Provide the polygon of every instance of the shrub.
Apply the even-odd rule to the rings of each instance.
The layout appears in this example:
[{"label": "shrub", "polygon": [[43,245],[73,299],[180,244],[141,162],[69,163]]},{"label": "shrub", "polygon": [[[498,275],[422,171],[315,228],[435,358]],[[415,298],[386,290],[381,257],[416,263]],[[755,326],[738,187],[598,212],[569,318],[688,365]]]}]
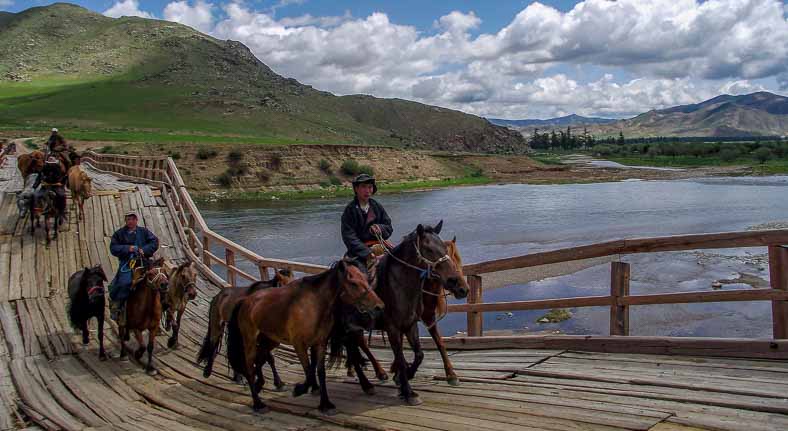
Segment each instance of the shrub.
[{"label": "shrub", "polygon": [[198,159],[202,160],[206,160],[217,156],[218,155],[217,151],[206,147],[201,147],[203,148],[198,149],[196,156]]},{"label": "shrub", "polygon": [[356,175],[360,173],[360,166],[357,161],[350,159],[352,160],[347,160],[342,163],[341,167],[341,171],[345,174],[351,176]]},{"label": "shrub", "polygon": [[727,148],[722,150],[721,150],[719,154],[720,159],[724,162],[731,162],[738,158],[739,157],[739,153],[735,150],[731,148]]},{"label": "shrub", "polygon": [[330,174],[331,172],[331,167],[329,162],[325,159],[321,159],[318,165],[320,170],[324,172],[325,173]]},{"label": "shrub", "polygon": [[360,165],[359,168],[359,173],[362,173],[367,174],[371,176],[374,176],[374,168],[368,165]]},{"label": "shrub", "polygon": [[233,177],[236,177],[246,175],[248,172],[248,168],[249,167],[244,164],[237,164],[239,165],[234,165],[229,167],[226,171],[226,173]]},{"label": "shrub", "polygon": [[178,160],[181,158],[181,154],[178,152],[169,151],[168,154],[173,160]]},{"label": "shrub", "polygon": [[760,163],[763,164],[767,161],[772,158],[772,154],[771,150],[765,147],[761,147],[754,151],[753,155],[756,160]]},{"label": "shrub", "polygon": [[340,186],[342,183],[342,181],[337,177],[333,175],[332,174],[329,178],[329,183],[332,185],[336,186]]},{"label": "shrub", "polygon": [[483,176],[483,172],[481,168],[477,168],[471,172],[470,176],[474,178],[479,178]]},{"label": "shrub", "polygon": [[220,174],[216,179],[219,184],[224,187],[230,187],[232,184],[233,180],[233,176],[227,172],[223,172],[225,173]]},{"label": "shrub", "polygon": [[243,159],[243,154],[241,151],[237,150],[232,150],[228,153],[227,158],[228,162],[232,164],[236,164],[240,163]]}]

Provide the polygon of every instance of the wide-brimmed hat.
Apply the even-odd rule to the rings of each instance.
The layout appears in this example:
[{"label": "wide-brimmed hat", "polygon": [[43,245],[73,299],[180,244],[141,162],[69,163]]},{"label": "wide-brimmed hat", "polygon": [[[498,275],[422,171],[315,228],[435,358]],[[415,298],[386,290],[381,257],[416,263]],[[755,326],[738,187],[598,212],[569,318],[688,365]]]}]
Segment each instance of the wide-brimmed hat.
[{"label": "wide-brimmed hat", "polygon": [[377,193],[377,188],[376,181],[374,177],[368,174],[360,174],[351,182],[354,188],[361,184],[373,184],[373,194]]}]

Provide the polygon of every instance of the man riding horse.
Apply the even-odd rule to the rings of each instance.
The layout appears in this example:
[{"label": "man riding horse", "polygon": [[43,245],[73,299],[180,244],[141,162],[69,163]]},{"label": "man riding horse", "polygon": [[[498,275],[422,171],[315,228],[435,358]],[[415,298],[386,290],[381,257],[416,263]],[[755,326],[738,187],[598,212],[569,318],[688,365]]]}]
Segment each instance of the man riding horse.
[{"label": "man riding horse", "polygon": [[49,189],[53,190],[56,195],[56,200],[55,204],[58,210],[61,214],[65,214],[66,210],[66,201],[65,186],[63,182],[64,173],[62,164],[55,157],[49,157],[44,164],[41,174],[37,177],[32,190],[36,190],[34,197],[34,204],[38,206],[38,202],[42,202],[44,193]]},{"label": "man riding horse", "polygon": [[131,293],[132,285],[132,277],[134,268],[141,266],[147,267],[150,259],[159,247],[159,239],[145,227],[138,225],[138,215],[134,212],[130,212],[125,215],[125,225],[114,233],[111,240],[110,249],[112,255],[118,258],[120,264],[117,272],[110,286],[110,304],[111,318],[123,326],[125,317],[125,303]]},{"label": "man riding horse", "polygon": [[74,151],[74,149],[66,143],[65,139],[59,133],[58,128],[53,128],[51,134],[46,143],[46,147],[48,154],[57,157],[64,164],[66,172],[69,170],[72,165],[71,155]]},{"label": "man riding horse", "polygon": [[353,186],[355,197],[346,207],[341,218],[341,231],[343,241],[347,248],[347,256],[358,259],[366,264],[367,274],[370,279],[370,284],[374,284],[375,268],[377,257],[384,255],[385,251],[380,243],[381,239],[390,249],[390,245],[386,240],[391,236],[393,229],[391,220],[382,205],[371,197],[377,192],[377,188],[375,178],[367,174],[361,174],[354,179]]}]

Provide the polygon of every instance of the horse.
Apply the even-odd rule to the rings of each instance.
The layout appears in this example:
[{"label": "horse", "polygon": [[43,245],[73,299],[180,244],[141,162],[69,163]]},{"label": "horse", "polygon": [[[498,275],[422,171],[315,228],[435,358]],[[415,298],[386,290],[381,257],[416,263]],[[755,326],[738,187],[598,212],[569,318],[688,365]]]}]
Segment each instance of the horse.
[{"label": "horse", "polygon": [[[132,291],[126,302],[126,321],[124,326],[119,327],[119,335],[121,346],[120,360],[127,360],[127,348],[126,343],[130,338],[130,332],[134,332],[139,347],[134,353],[135,359],[140,360],[147,348],[148,360],[145,370],[150,376],[158,373],[153,364],[153,357],[154,341],[159,329],[162,312],[161,293],[166,291],[168,281],[166,273],[162,267],[165,258],[160,258],[150,263],[147,267],[134,267],[132,278]],[[148,341],[147,346],[143,344],[142,332],[148,330]]]},{"label": "horse", "polygon": [[302,278],[278,289],[263,289],[249,296],[236,305],[229,322],[228,341],[228,357],[231,367],[246,378],[253,401],[253,409],[258,412],[267,411],[267,407],[258,396],[264,382],[261,369],[262,359],[271,355],[271,351],[281,343],[292,345],[301,363],[305,376],[305,382],[296,385],[292,393],[296,397],[308,392],[310,388],[321,391],[319,409],[325,415],[336,415],[336,409],[329,399],[326,383],[325,359],[327,343],[332,329],[337,308],[342,304],[352,305],[361,311],[378,315],[383,308],[383,303],[369,286],[365,276],[352,261],[340,260],[329,269],[319,274]]},{"label": "horse", "polygon": [[[197,358],[197,364],[205,363],[203,375],[206,379],[211,376],[215,359],[219,352],[226,325],[230,318],[234,309],[239,302],[257,291],[273,287],[279,287],[289,284],[293,279],[292,271],[285,269],[276,272],[273,280],[256,282],[247,287],[227,288],[221,290],[212,300],[210,304],[208,329]],[[272,357],[269,363],[272,369],[275,387],[281,391],[285,386],[279,377]],[[241,375],[234,372],[233,381],[240,382]]]},{"label": "horse", "polygon": [[59,226],[63,223],[64,209],[59,199],[54,185],[46,185],[42,184],[38,192],[35,193],[34,198],[29,201],[30,222],[31,226],[31,236],[35,234],[35,225],[40,226],[40,216],[43,216],[46,240],[46,245],[50,245],[50,225],[49,220],[54,219],[53,229],[54,229],[53,239],[58,239]]},{"label": "horse", "polygon": [[197,271],[193,262],[186,262],[176,267],[173,267],[168,273],[169,285],[167,293],[164,299],[165,330],[172,330],[172,334],[168,340],[168,347],[171,348],[178,346],[178,341],[181,319],[185,311],[188,301],[196,299],[197,295],[196,283],[197,275]]},{"label": "horse", "polygon": [[[402,242],[383,257],[378,267],[377,280],[375,291],[385,304],[383,318],[376,324],[376,329],[383,329],[387,333],[394,356],[395,381],[400,385],[400,397],[409,405],[421,405],[421,399],[412,389],[408,381],[413,378],[424,357],[420,343],[417,324],[421,317],[424,309],[423,298],[426,291],[428,281],[434,280],[449,291],[456,292],[461,296],[467,295],[468,287],[456,265],[449,256],[446,244],[439,236],[443,225],[442,219],[435,227],[426,226],[419,224],[415,230],[403,238]],[[414,361],[409,365],[405,358],[403,348],[403,334],[407,339],[414,352]],[[357,374],[361,368],[356,368]]]},{"label": "horse", "polygon": [[45,159],[44,152],[36,150],[28,154],[22,154],[17,157],[17,167],[21,174],[24,180],[31,174],[36,173],[40,173],[43,168]]},{"label": "horse", "polygon": [[104,346],[105,289],[103,283],[108,281],[100,264],[90,268],[85,267],[71,275],[68,282],[68,292],[69,296],[68,315],[72,327],[81,331],[83,345],[89,344],[89,337],[88,322],[91,318],[96,317],[98,325],[99,358],[102,362],[108,359]]},{"label": "horse", "polygon": [[[439,280],[430,279],[425,281],[422,299],[423,309],[421,315],[421,321],[425,324],[441,355],[448,383],[454,386],[459,385],[459,379],[448,356],[442,337],[437,326],[438,321],[449,312],[444,289]],[[388,380],[388,376],[370,350],[362,331],[358,340],[358,345],[372,364],[377,378],[382,381]],[[455,237],[450,241],[444,241],[447,248],[447,253],[463,279],[462,268],[462,260]],[[469,291],[462,284],[458,284],[451,292],[455,298],[460,299],[467,297]],[[348,376],[353,377],[352,363],[348,360]],[[389,369],[393,374],[396,370],[394,362]]]},{"label": "horse", "polygon": [[76,165],[68,170],[68,187],[71,192],[73,204],[78,216],[78,220],[83,220],[84,216],[84,201],[92,196],[92,180],[90,176],[81,169],[79,165]]}]

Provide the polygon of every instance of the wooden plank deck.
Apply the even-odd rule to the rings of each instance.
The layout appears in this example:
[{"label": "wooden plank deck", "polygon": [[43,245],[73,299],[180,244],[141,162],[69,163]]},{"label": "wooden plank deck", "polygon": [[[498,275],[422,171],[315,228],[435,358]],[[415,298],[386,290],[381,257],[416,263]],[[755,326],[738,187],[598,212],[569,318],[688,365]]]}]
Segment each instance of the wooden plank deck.
[{"label": "wooden plank deck", "polygon": [[[45,248],[43,238],[24,234],[17,220],[11,190],[0,198],[0,226],[12,227],[0,233],[0,431],[33,427],[56,429],[185,430],[189,429],[290,430],[388,429],[417,430],[725,430],[788,430],[788,363],[781,361],[623,354],[585,353],[562,350],[466,350],[450,352],[462,384],[456,388],[443,381],[443,366],[437,353],[429,351],[413,385],[425,402],[419,407],[403,406],[391,381],[378,384],[376,396],[365,396],[353,379],[345,378],[343,370],[331,370],[330,394],[340,413],[332,418],[322,417],[316,410],[317,398],[309,396],[294,399],[287,393],[263,392],[273,411],[266,415],[253,415],[246,387],[230,382],[224,355],[219,357],[214,376],[205,380],[194,359],[205,330],[209,299],[219,290],[205,280],[198,280],[199,298],[190,304],[182,324],[180,348],[168,350],[164,336],[157,340],[156,357],[161,374],[151,378],[137,364],[117,361],[117,328],[108,320],[107,345],[114,359],[98,362],[96,340],[83,347],[65,318],[67,276],[83,266],[99,263],[111,274],[118,265],[108,253],[109,237],[127,210],[138,209],[143,223],[156,231],[164,245],[161,254],[175,260],[184,260],[183,245],[171,225],[172,216],[151,188],[129,183],[105,174],[91,172],[97,194],[87,202],[84,223],[70,218],[58,241]],[[300,368],[291,349],[281,348],[276,356],[283,379],[291,385],[302,378]],[[375,349],[379,359],[388,364],[393,356],[387,349]],[[2,169],[0,176],[17,175],[15,170]],[[0,184],[17,184],[17,179],[9,178]]]}]

